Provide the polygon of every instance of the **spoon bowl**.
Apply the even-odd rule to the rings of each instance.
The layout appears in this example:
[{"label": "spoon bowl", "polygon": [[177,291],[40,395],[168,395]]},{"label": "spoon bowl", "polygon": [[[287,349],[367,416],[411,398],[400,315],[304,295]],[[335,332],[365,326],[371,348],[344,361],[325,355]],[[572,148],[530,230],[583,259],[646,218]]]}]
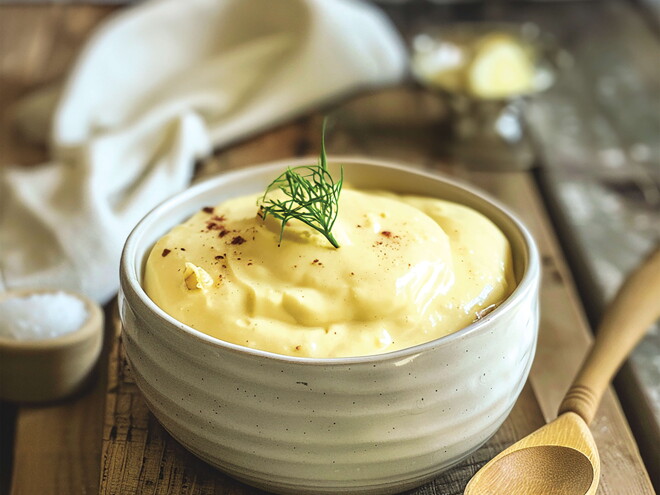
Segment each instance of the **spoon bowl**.
[{"label": "spoon bowl", "polygon": [[[525,467],[527,475],[522,481],[522,487],[529,492],[538,493],[552,493],[556,495],[572,495],[576,493],[591,493],[590,488],[595,485],[594,467],[589,458],[579,451],[565,446],[543,445],[520,450],[507,455],[500,461],[505,468],[508,462],[513,466],[521,465]],[[494,478],[491,482],[493,489],[493,493],[501,493],[509,488],[503,483],[498,484]],[[543,459],[543,464],[539,463],[537,459]]]},{"label": "spoon bowl", "polygon": [[505,493],[513,495],[538,495],[543,494],[564,495],[591,495],[596,492],[600,471],[599,455],[593,437],[585,421],[575,413],[570,412],[563,414],[553,421],[502,452],[482,468],[472,479],[465,489],[465,495],[496,495]]}]

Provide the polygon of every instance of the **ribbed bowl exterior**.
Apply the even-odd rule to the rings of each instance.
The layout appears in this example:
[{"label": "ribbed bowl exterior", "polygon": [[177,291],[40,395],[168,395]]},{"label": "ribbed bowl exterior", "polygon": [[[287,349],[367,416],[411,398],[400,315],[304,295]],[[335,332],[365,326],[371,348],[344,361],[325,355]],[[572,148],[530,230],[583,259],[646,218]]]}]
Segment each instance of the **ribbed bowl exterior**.
[{"label": "ribbed bowl exterior", "polygon": [[[522,282],[507,302],[479,322],[452,335],[421,346],[379,356],[326,360],[293,358],[244,349],[200,334],[160,312],[138,286],[144,257],[162,229],[159,221],[140,225],[129,240],[122,263],[121,317],[124,327],[124,345],[138,385],[155,416],[178,441],[202,459],[241,480],[277,493],[321,494],[342,493],[393,493],[417,486],[470,454],[493,434],[508,415],[523,386],[534,358],[538,324],[538,257],[528,233],[511,219],[508,234],[516,254],[524,259],[518,266]],[[198,204],[191,199],[228,186],[223,181],[181,201]],[[160,217],[166,209],[153,211],[147,218]]]}]

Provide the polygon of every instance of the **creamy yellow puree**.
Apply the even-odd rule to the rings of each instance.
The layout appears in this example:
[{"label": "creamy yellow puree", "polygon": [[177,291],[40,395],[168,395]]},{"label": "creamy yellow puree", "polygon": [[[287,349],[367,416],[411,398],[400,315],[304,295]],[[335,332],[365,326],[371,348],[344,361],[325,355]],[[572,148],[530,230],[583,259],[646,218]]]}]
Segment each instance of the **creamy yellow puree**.
[{"label": "creamy yellow puree", "polygon": [[297,221],[289,221],[279,246],[280,222],[270,216],[265,222],[257,216],[256,195],[232,199],[212,208],[205,208],[161,238],[155,245],[146,264],[144,286],[149,296],[168,314],[198,330],[228,342],[285,355],[327,358],[376,354],[405,348],[441,337],[465,327],[508,296],[515,286],[509,244],[502,233],[488,218],[465,206],[437,199],[364,192],[345,188],[341,194],[339,213],[333,232],[341,247],[335,250],[322,235]]}]

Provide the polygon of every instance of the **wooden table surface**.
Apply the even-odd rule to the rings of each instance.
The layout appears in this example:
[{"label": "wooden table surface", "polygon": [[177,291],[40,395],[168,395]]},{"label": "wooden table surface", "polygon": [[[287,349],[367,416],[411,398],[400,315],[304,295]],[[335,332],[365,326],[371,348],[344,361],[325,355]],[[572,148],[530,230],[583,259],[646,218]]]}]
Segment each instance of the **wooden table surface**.
[{"label": "wooden table surface", "polygon": [[[437,145],[442,128],[438,123],[447,111],[437,98],[411,86],[360,95],[225,149],[199,164],[197,180],[222,172],[284,157],[314,154],[318,148],[321,115],[330,113],[332,125],[326,141],[330,154],[350,154],[404,161],[412,166],[447,173],[474,184],[502,200],[521,217],[535,236],[542,254],[543,278],[541,297],[542,314],[537,354],[529,379],[513,411],[498,433],[472,456],[427,485],[410,493],[459,495],[472,474],[497,452],[555,417],[557,407],[592,340],[580,300],[532,172],[471,170],[448,158]],[[261,492],[232,480],[190,455],[160,427],[148,410],[134,383],[120,345],[116,307],[107,307],[108,322],[106,344],[95,383],[86,393],[66,402],[44,406],[16,406],[0,402],[0,491],[14,495],[110,493],[256,494]],[[63,76],[90,30],[113,9],[80,5],[55,5],[47,6],[0,6],[0,163],[36,164],[46,159],[46,150],[20,140],[12,126],[12,106],[23,94]],[[615,394],[607,391],[591,428],[600,452],[603,472],[598,495],[638,495],[655,493]]]}]

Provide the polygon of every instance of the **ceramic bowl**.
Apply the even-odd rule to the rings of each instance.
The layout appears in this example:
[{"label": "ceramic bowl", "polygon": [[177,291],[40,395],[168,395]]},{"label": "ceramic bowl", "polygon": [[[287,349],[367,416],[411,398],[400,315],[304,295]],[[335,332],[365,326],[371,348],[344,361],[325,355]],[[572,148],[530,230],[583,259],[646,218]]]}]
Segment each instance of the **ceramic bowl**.
[{"label": "ceramic bowl", "polygon": [[539,259],[534,243],[526,228],[501,206],[473,189],[446,178],[397,165],[358,159],[330,160],[344,164],[345,181],[356,187],[374,188],[439,197],[465,204],[487,215],[501,228],[511,243],[518,286],[503,304],[484,318],[455,333],[427,343],[391,353],[363,357],[320,359],[282,356],[227,343],[193,329],[167,315],[149,299],[141,285],[145,262],[152,246],[160,236],[204,206],[235,196],[261,191],[286,167],[311,162],[291,160],[228,173],[190,188],[157,207],[140,222],[126,242],[121,265],[120,313],[124,326],[124,343],[136,380],[152,412],[173,437],[200,458],[243,482],[277,493],[318,494],[392,494],[422,484],[469,455],[495,433],[509,413],[526,380],[535,352],[538,322]]},{"label": "ceramic bowl", "polygon": [[82,300],[87,311],[87,318],[81,327],[74,331],[63,335],[35,340],[18,340],[0,336],[0,399],[21,402],[47,402],[61,399],[76,393],[84,387],[100,355],[103,341],[103,313],[98,304],[83,295],[66,291],[37,289],[22,289],[9,291],[0,294],[0,300],[12,298],[23,298],[31,295],[52,292],[64,292],[70,296]]}]

